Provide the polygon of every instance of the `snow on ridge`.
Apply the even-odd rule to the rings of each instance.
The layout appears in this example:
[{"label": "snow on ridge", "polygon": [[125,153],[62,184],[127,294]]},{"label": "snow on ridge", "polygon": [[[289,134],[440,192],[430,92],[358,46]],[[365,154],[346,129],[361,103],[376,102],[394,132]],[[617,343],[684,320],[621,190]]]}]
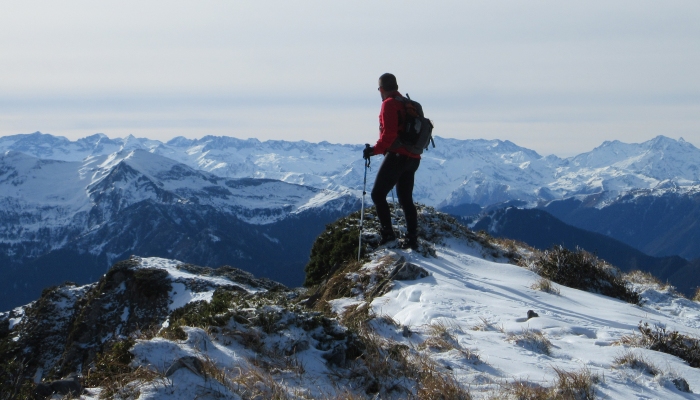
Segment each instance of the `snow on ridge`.
[{"label": "snow on ridge", "polygon": [[[498,398],[499,390],[516,381],[550,388],[558,378],[555,368],[569,372],[585,370],[600,378],[594,386],[597,397],[630,400],[642,398],[687,399],[697,395],[680,392],[671,380],[683,377],[695,394],[700,390],[700,373],[675,356],[642,348],[626,348],[615,343],[623,337],[634,334],[640,321],[661,325],[695,337],[700,336],[700,305],[649,284],[636,284],[647,303],[637,306],[600,295],[553,284],[560,292],[556,294],[535,290],[530,286],[540,278],[529,269],[506,263],[504,259],[488,260],[481,244],[451,238],[435,245],[436,257],[426,257],[409,250],[379,248],[361,269],[370,274],[386,267],[387,260],[403,258],[429,272],[428,277],[407,281],[393,281],[391,289],[381,296],[370,299],[371,312],[377,317],[369,323],[376,337],[388,349],[411,349],[435,363],[436,370],[453,378],[469,391],[473,399]],[[243,374],[249,359],[265,359],[242,340],[235,339],[245,325],[230,321],[224,335],[217,329],[182,327],[187,336],[185,340],[169,341],[158,337],[148,340],[139,340],[131,351],[135,356],[135,363],[170,366],[183,357],[192,356],[211,361],[220,367]],[[288,357],[303,362],[303,371],[293,374],[283,369],[273,369],[270,375],[282,389],[291,393],[316,393],[332,396],[338,386],[364,392],[363,381],[346,380],[344,367],[330,363],[333,348],[318,347],[313,341],[307,340],[304,331],[292,325],[289,329],[259,334],[258,338],[272,348],[281,349],[304,342]],[[194,369],[182,368],[170,378],[170,385],[142,383],[141,398],[151,400],[189,398],[196,394],[192,389],[204,380]],[[626,352],[635,353],[660,370],[655,376],[633,368],[617,365],[614,360]],[[340,314],[349,307],[363,304],[365,297],[360,294],[330,301],[331,310]],[[539,334],[550,343],[548,351],[516,338],[528,332]],[[177,268],[178,261],[144,257],[141,267]],[[394,399],[405,398],[406,394],[400,391],[383,393],[381,398]],[[447,348],[431,348],[429,342],[442,339]],[[271,306],[264,311],[284,314],[284,307]],[[360,286],[364,284],[351,273],[345,277]],[[527,318],[528,310],[533,310],[539,316]],[[191,301],[208,299],[194,296]],[[415,381],[408,385],[415,389]],[[221,393],[229,393],[222,386]]]},{"label": "snow on ridge", "polygon": [[213,285],[218,286],[223,286],[236,285],[246,289],[247,290],[253,292],[257,291],[239,283],[230,280],[224,277],[206,276],[194,274],[180,269],[177,267],[186,264],[181,261],[156,257],[138,257],[139,263],[137,268],[152,268],[166,270],[173,280],[182,279],[197,279],[209,282]]},{"label": "snow on ridge", "polygon": [[17,307],[10,311],[0,312],[0,321],[4,319],[8,319],[8,329],[13,330],[15,326],[22,322],[25,316],[25,308],[33,303],[20,307]]},{"label": "snow on ridge", "polygon": [[[178,308],[182,307],[189,303],[197,301],[211,301],[215,290],[218,287],[236,286],[250,293],[256,293],[265,290],[263,289],[253,288],[240,282],[236,282],[221,276],[213,276],[199,275],[177,268],[185,263],[179,261],[156,257],[138,257],[139,263],[137,267],[146,269],[151,268],[165,270],[170,276],[172,288],[169,295],[171,301],[168,308],[171,312]],[[203,290],[192,290],[188,284],[193,281],[208,283],[208,288]]]},{"label": "snow on ridge", "polygon": [[[402,255],[410,262],[426,269],[431,277],[414,281],[396,282],[391,291],[373,300],[371,305],[375,314],[388,317],[418,333],[428,332],[431,326],[444,326],[459,347],[477,354],[482,362],[471,365],[461,352],[434,353],[432,357],[442,365],[449,365],[458,381],[471,387],[472,396],[488,388],[483,382],[522,379],[549,387],[557,378],[552,365],[569,372],[587,368],[593,373],[605,377],[605,383],[596,385],[599,394],[616,399],[638,399],[643,392],[655,398],[687,398],[670,383],[661,381],[651,376],[639,375],[630,383],[628,370],[615,366],[613,361],[625,348],[613,344],[624,336],[634,334],[640,321],[662,325],[693,337],[700,337],[700,304],[648,287],[639,287],[647,303],[640,307],[607,297],[554,284],[560,291],[559,295],[542,292],[529,287],[540,278],[536,274],[519,266],[484,260],[474,247],[450,239],[446,246],[436,246],[437,258],[425,258],[414,253],[397,250],[384,250],[373,256],[374,261],[388,255],[397,258]],[[632,349],[667,373],[683,377],[694,392],[700,391],[700,373],[683,361],[667,354],[644,349]],[[507,337],[529,331],[542,332],[553,345],[550,356],[510,342]],[[539,317],[527,319],[527,310],[538,312]],[[417,346],[420,342],[407,339],[404,344]],[[357,299],[338,300],[350,304],[356,304]],[[486,320],[492,327],[483,327]]]},{"label": "snow on ridge", "polygon": [[333,191],[329,190],[323,190],[318,192],[315,196],[309,198],[307,202],[299,206],[293,213],[297,214],[310,209],[317,209],[331,202],[331,201],[339,199],[345,196],[351,195],[352,192],[347,190],[340,192]]},{"label": "snow on ridge", "polygon": [[[416,178],[414,197],[417,201],[430,205],[456,205],[473,201],[484,206],[508,199],[531,201],[540,199],[541,188],[548,188],[547,197],[560,198],[609,190],[619,194],[629,190],[655,187],[661,181],[672,179],[682,186],[700,183],[700,151],[687,141],[658,136],[643,143],[623,143],[619,141],[609,141],[588,152],[564,160],[553,155],[543,156],[509,141],[476,139],[466,140],[435,138],[437,146],[424,153]],[[90,137],[73,142],[48,135],[31,135],[20,138],[16,135],[0,139],[0,149],[14,149],[41,157],[75,159],[108,155],[120,151],[140,150],[172,159],[196,170],[206,171],[222,178],[269,178],[331,190],[362,189],[363,163],[361,157],[361,145],[278,141],[209,136],[198,139],[176,138],[166,143],[142,138],[109,139],[105,137]],[[45,144],[53,140],[58,147],[47,154]],[[372,170],[368,175],[368,186],[372,186],[375,174]],[[378,165],[382,158],[376,157],[373,165]],[[14,145],[21,140],[23,145]]]}]

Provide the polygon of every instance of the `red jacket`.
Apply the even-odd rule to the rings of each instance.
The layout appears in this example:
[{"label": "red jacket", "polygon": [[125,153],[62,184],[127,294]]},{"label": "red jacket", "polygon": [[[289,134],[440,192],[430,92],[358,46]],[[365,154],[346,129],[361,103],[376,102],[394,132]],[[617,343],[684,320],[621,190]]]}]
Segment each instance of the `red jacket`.
[{"label": "red jacket", "polygon": [[380,137],[374,147],[374,155],[383,154],[389,151],[415,158],[421,159],[420,155],[414,154],[402,147],[389,149],[398,137],[398,132],[403,128],[403,124],[405,120],[405,110],[404,106],[400,101],[395,99],[395,97],[404,97],[397,91],[388,94],[390,95],[382,102],[381,109],[379,116],[380,132]]}]

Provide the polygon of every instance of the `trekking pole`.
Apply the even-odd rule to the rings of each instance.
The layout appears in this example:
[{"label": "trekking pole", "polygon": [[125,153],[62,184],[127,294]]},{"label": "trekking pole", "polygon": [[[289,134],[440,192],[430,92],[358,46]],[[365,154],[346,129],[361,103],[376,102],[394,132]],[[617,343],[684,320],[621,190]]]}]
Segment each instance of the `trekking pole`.
[{"label": "trekking pole", "polygon": [[396,201],[394,196],[394,192],[395,188],[393,186],[391,192],[392,197],[392,201],[394,208],[394,213],[397,217],[398,219],[397,208]]},{"label": "trekking pole", "polygon": [[[358,255],[357,259],[359,263],[361,257],[362,239],[362,234],[364,214],[364,202],[366,191],[366,186],[367,170],[370,164],[370,158],[365,158],[364,178],[363,185],[362,203],[361,214],[359,234]],[[366,144],[366,148],[369,148],[371,146],[368,144]]]}]

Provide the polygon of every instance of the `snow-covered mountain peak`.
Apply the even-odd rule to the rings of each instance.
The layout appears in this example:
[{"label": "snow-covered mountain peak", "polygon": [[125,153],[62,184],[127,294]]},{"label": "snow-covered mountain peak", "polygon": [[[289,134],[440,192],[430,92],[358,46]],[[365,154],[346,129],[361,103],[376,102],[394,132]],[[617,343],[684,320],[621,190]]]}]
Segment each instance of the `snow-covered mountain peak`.
[{"label": "snow-covered mountain peak", "polygon": [[187,147],[192,145],[196,140],[197,139],[190,139],[183,136],[178,136],[171,139],[165,143],[167,146],[178,147]]},{"label": "snow-covered mountain peak", "polygon": [[70,149],[72,143],[67,138],[43,133],[37,131],[30,134],[24,134],[2,137],[0,139],[0,151],[5,151],[12,150],[21,152],[41,158],[52,158],[57,157],[57,159],[68,156],[72,149]]},{"label": "snow-covered mountain peak", "polygon": [[88,190],[91,196],[113,196],[117,190],[122,207],[147,199],[159,202],[195,202],[201,205],[209,205],[222,209],[229,209],[241,219],[251,223],[270,223],[284,218],[288,215],[332,203],[343,208],[348,201],[355,201],[356,195],[347,191],[332,191],[278,181],[273,179],[227,179],[201,170],[197,170],[171,159],[143,149],[135,149],[104,156],[104,160],[99,166],[99,179],[94,180]]},{"label": "snow-covered mountain peak", "polygon": [[108,136],[102,133],[97,133],[77,140],[76,142],[80,142],[88,144],[94,146],[102,142],[102,143],[111,141]]},{"label": "snow-covered mountain peak", "polygon": [[579,167],[596,168],[607,166],[619,165],[625,167],[635,167],[634,162],[642,160],[649,161],[653,159],[660,159],[664,157],[673,157],[675,162],[684,163],[691,162],[693,157],[700,155],[700,151],[691,144],[687,142],[673,139],[661,135],[645,142],[639,143],[624,143],[616,140],[604,142],[601,146],[597,147],[591,151],[571,158],[571,163]]},{"label": "snow-covered mountain peak", "polygon": [[[68,245],[81,247],[77,251],[98,254],[116,238],[98,230],[110,230],[104,225],[120,218],[143,218],[153,213],[155,209],[172,209],[172,213],[187,213],[198,216],[188,221],[188,226],[204,223],[209,215],[219,215],[251,225],[268,225],[299,216],[323,215],[321,219],[358,208],[358,194],[349,190],[334,191],[288,183],[272,179],[242,178],[235,179],[221,177],[205,171],[195,169],[164,156],[137,148],[105,155],[91,155],[80,161],[61,161],[37,158],[21,152],[10,150],[0,153],[0,205],[3,222],[0,226],[0,244],[9,256],[33,258]],[[112,246],[123,252],[134,243],[117,243]],[[131,240],[135,232],[120,232]],[[177,225],[179,216],[167,222]],[[6,246],[21,246],[22,252]],[[113,260],[114,255],[108,255],[106,259]],[[136,236],[135,243],[144,238]],[[270,241],[278,240],[271,236]]]},{"label": "snow-covered mountain peak", "polygon": [[119,151],[123,152],[124,151],[140,149],[149,151],[154,152],[158,147],[162,146],[162,142],[156,140],[152,140],[144,138],[137,138],[130,134],[125,138],[121,142],[121,146]]},{"label": "snow-covered mountain peak", "polygon": [[582,194],[589,194],[609,191],[608,199],[634,189],[647,189],[657,187],[663,181],[673,181],[680,185],[693,185],[700,181],[700,150],[685,141],[675,140],[663,136],[659,136],[643,143],[625,143],[618,141],[608,141],[591,151],[571,158],[556,171],[556,179],[547,184],[549,188],[559,193],[560,198]]},{"label": "snow-covered mountain peak", "polygon": [[[605,142],[591,151],[566,159],[551,155],[543,157],[534,151],[503,140],[463,140],[435,137],[436,147],[425,152],[416,176],[414,200],[431,205],[456,205],[473,202],[483,206],[516,199],[531,202],[609,191],[613,197],[630,190],[657,187],[660,181],[671,180],[682,186],[700,183],[700,150],[687,142],[659,136],[643,143],[624,143],[616,140]],[[199,139],[175,138],[166,143],[130,136],[123,139],[110,139],[102,135],[96,135],[73,142],[49,135],[34,134],[0,137],[0,151],[15,150],[38,157],[73,161],[90,160],[115,153],[142,150],[174,160],[196,170],[205,171],[222,178],[253,178],[270,179],[335,191],[362,189],[364,166],[361,154],[363,145],[279,141],[275,140],[240,139],[232,137],[206,136]],[[376,173],[371,169],[368,174],[368,187],[372,185]],[[381,162],[381,157],[373,158],[373,168]],[[112,156],[111,162],[122,156]]]},{"label": "snow-covered mountain peak", "polygon": [[668,150],[673,150],[684,147],[695,148],[693,145],[680,138],[676,140],[663,135],[659,135],[641,144],[642,146],[647,147],[651,149]]},{"label": "snow-covered mountain peak", "polygon": [[519,156],[526,160],[533,160],[541,158],[539,154],[532,150],[521,147],[507,140],[505,141],[495,139],[491,140],[481,139],[470,139],[464,140],[436,137],[436,148],[430,146],[423,156],[450,159],[465,157],[488,157],[488,155],[494,155],[505,160],[509,160],[514,157]]},{"label": "snow-covered mountain peak", "polygon": [[589,152],[583,153],[574,157],[570,158],[570,163],[575,166],[585,168],[597,168],[611,165],[638,153],[636,149],[637,145],[624,143],[616,140],[614,141],[607,141]]},{"label": "snow-covered mountain peak", "polygon": [[162,181],[175,180],[181,180],[185,177],[195,175],[209,182],[214,183],[218,182],[216,177],[204,172],[195,170],[187,166],[169,158],[153,153],[144,149],[140,148],[117,153],[123,155],[121,162],[130,166],[149,176]]},{"label": "snow-covered mountain peak", "polygon": [[111,153],[119,150],[121,146],[121,142],[119,139],[111,140],[103,134],[97,134],[82,138],[75,141],[71,141],[64,137],[37,132],[30,134],[23,134],[0,137],[0,151],[13,150],[22,152],[29,155],[39,158],[67,161],[79,161],[91,155],[102,155]]},{"label": "snow-covered mountain peak", "polygon": [[84,184],[79,178],[80,163],[44,159],[40,159],[17,151],[7,151],[0,156],[0,200],[12,203],[19,201],[23,203],[46,206],[50,204],[54,206],[82,208],[85,203]]}]

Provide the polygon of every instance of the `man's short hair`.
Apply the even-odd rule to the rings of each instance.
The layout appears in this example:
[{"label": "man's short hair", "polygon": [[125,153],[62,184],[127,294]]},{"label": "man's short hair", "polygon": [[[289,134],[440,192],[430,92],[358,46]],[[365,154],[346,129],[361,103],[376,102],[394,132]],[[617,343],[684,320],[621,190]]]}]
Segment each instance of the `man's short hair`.
[{"label": "man's short hair", "polygon": [[385,73],[379,77],[379,86],[383,89],[387,91],[391,91],[398,90],[398,85],[396,79],[396,78],[393,74],[389,73]]}]

